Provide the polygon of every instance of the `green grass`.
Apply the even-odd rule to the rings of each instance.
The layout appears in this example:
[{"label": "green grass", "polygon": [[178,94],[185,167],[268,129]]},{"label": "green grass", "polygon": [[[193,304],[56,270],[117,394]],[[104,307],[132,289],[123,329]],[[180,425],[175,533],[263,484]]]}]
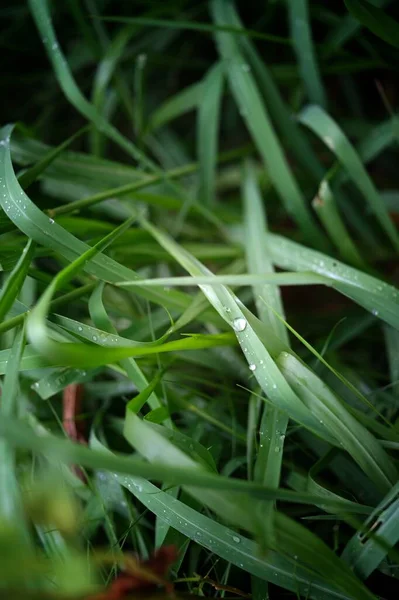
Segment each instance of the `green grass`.
[{"label": "green grass", "polygon": [[[4,27],[0,50],[7,61],[0,83],[3,106],[0,140],[0,598],[85,600],[104,590],[124,565],[125,552],[148,558],[160,545],[175,544],[180,554],[169,575],[178,596],[236,597],[236,590],[254,599],[387,600],[398,596],[399,304],[398,255],[399,194],[396,97],[398,11],[394,2],[353,0],[340,4],[291,0],[246,5],[225,0],[116,3],[99,0],[53,3],[31,0],[0,9]],[[83,386],[83,402],[75,416],[88,445],[69,440],[62,414],[63,393],[72,383]]]}]

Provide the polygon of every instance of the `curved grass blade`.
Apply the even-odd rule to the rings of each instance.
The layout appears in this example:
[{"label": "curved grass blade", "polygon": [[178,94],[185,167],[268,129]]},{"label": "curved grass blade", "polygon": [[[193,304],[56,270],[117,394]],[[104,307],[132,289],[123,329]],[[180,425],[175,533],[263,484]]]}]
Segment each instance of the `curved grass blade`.
[{"label": "curved grass blade", "polygon": [[[73,261],[87,251],[90,247],[59,226],[53,219],[48,217],[35,206],[24,192],[16,179],[10,156],[10,136],[12,132],[12,126],[6,126],[0,132],[0,186],[6,186],[0,194],[0,205],[5,209],[9,217],[20,230],[39,244],[57,251],[69,261]],[[83,267],[86,271],[99,278],[110,282],[125,279],[131,280],[139,277],[133,271],[121,265],[107,256],[97,255]],[[191,297],[172,290],[167,293],[163,290],[154,291],[142,289],[145,298],[170,308],[186,308],[191,302]],[[138,287],[137,293],[141,293]]]},{"label": "curved grass blade", "polygon": [[245,28],[211,24],[192,21],[158,19],[142,17],[125,17],[103,16],[102,19],[111,22],[134,23],[132,24],[151,26],[164,28],[168,27],[187,30],[194,30],[212,34],[216,31],[221,31],[228,32],[237,36],[246,36],[286,45],[291,43],[289,39],[269,34],[265,34],[257,31]]},{"label": "curved grass blade", "polygon": [[[208,462],[200,461],[192,456],[195,450],[193,441],[186,439],[187,450],[183,451],[173,443],[174,439],[168,439],[160,432],[164,429],[160,426],[156,427],[142,420],[127,407],[124,428],[124,436],[135,449],[150,462],[163,463],[168,466],[191,468],[194,472],[198,471],[209,470]],[[233,495],[216,490],[201,490],[197,488],[185,487],[187,492],[202,503],[206,505],[229,522],[254,534],[262,535],[262,528],[256,508],[251,500],[243,494]],[[201,453],[206,451],[202,449]]]},{"label": "curved grass blade", "polygon": [[154,169],[153,163],[131,142],[126,138],[104,118],[90,102],[83,96],[72,75],[66,60],[62,53],[55,35],[50,13],[47,4],[46,0],[29,0],[29,6],[33,17],[60,86],[66,96],[73,106],[99,129],[132,157],[140,163],[147,166],[147,168]]},{"label": "curved grass blade", "polygon": [[33,166],[18,177],[19,183],[25,191],[61,154],[69,146],[77,139],[89,130],[89,126],[85,126],[79,130],[58,146],[50,150]]},{"label": "curved grass blade", "polygon": [[[23,250],[19,260],[0,292],[0,322],[2,322],[14,303],[23,285],[33,258],[35,247],[35,243],[30,239]],[[4,200],[5,207],[9,206],[9,200]]]},{"label": "curved grass blade", "polygon": [[[254,498],[270,500],[281,500],[295,503],[314,504],[320,502],[320,497],[305,493],[282,489],[268,489],[263,485],[239,479],[235,479],[205,471],[193,471],[191,467],[177,467],[166,465],[162,463],[150,463],[129,455],[115,454],[110,455],[95,451],[76,443],[49,434],[44,436],[42,430],[36,432],[27,424],[10,417],[4,417],[0,422],[0,435],[13,447],[25,448],[39,454],[49,455],[56,460],[69,464],[79,464],[89,468],[112,471],[112,472],[165,482],[171,485],[186,485],[194,487],[217,489],[248,494]],[[360,504],[354,511],[352,502],[339,502],[326,498],[323,502],[323,506],[336,510],[337,514],[356,513],[369,515],[370,509]]]},{"label": "curved grass blade", "polygon": [[150,133],[159,128],[165,125],[171,121],[192,110],[196,109],[203,94],[204,81],[200,81],[185,88],[167,100],[152,113],[146,126],[146,132]]},{"label": "curved grass blade", "polygon": [[[24,513],[21,493],[17,477],[17,468],[15,450],[5,439],[0,439],[0,520],[8,524],[24,549],[24,556],[28,560],[30,541],[30,536]],[[12,345],[7,363],[4,384],[1,391],[0,418],[15,418],[19,411],[18,400],[19,384],[18,377],[19,367],[25,343],[24,336],[24,327],[20,327],[16,334]]]},{"label": "curved grass blade", "polygon": [[362,163],[356,151],[344,133],[332,118],[318,106],[309,106],[302,111],[299,116],[299,121],[311,129],[315,134],[321,138],[326,145],[336,156],[355,185],[364,196],[377,218],[381,226],[389,238],[396,249],[399,249],[399,237],[395,227],[372,181]]},{"label": "curved grass blade", "polygon": [[216,63],[205,75],[201,89],[201,96],[198,101],[197,132],[197,154],[200,167],[199,172],[200,182],[199,197],[199,201],[209,206],[215,203],[215,183],[217,156],[218,135],[220,124],[220,118],[221,102],[224,78],[224,65]]},{"label": "curved grass blade", "polygon": [[[103,304],[102,298],[104,286],[102,282],[93,292],[89,301],[89,309],[93,322],[112,335],[117,335],[117,331],[110,320]],[[140,392],[148,391],[148,383],[147,379],[133,358],[129,357],[120,361],[121,366],[125,371],[127,375],[135,384]],[[143,404],[147,401],[152,409],[160,408],[162,405],[155,392],[155,384],[153,388],[147,396]],[[155,342],[149,342],[158,345],[168,336],[167,335]],[[130,341],[129,345],[132,345]]]},{"label": "curved grass blade", "polygon": [[399,293],[398,289],[378,279],[360,271],[324,254],[308,248],[281,236],[269,233],[268,242],[273,262],[282,269],[304,271],[308,270],[326,277],[330,279],[330,284],[336,289],[370,312],[395,328],[399,330]]},{"label": "curved grass blade", "polygon": [[376,508],[366,521],[364,527],[349,541],[344,550],[342,557],[354,571],[357,576],[362,579],[366,579],[379,565],[388,553],[389,549],[394,547],[399,540],[399,483],[397,483],[387,494],[383,500]]},{"label": "curved grass blade", "polygon": [[[216,38],[220,53],[225,62],[227,75],[232,94],[268,171],[269,176],[288,213],[298,225],[308,240],[317,247],[322,248],[326,247],[325,239],[314,221],[303,196],[289,168],[281,146],[270,120],[254,79],[246,64],[235,39],[229,33],[215,33]],[[224,23],[224,0],[212,0],[211,5],[213,17],[216,24]]]},{"label": "curved grass blade", "polygon": [[307,96],[312,103],[319,105],[325,108],[327,104],[326,97],[315,55],[310,24],[308,0],[288,0],[288,10],[293,46],[298,60],[301,77],[307,92]]},{"label": "curved grass blade", "polygon": [[399,23],[379,8],[369,3],[362,0],[344,0],[347,8],[352,15],[364,26],[377,36],[389,44],[399,49]]}]

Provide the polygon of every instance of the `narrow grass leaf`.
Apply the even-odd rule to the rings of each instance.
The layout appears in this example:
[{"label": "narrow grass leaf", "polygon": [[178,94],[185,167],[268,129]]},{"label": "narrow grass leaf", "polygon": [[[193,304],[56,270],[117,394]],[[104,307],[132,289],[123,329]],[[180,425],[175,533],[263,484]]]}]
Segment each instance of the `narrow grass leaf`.
[{"label": "narrow grass leaf", "polygon": [[288,0],[288,12],[293,45],[298,61],[301,75],[309,100],[313,103],[326,108],[327,102],[315,54],[309,17],[309,11],[308,0]]},{"label": "narrow grass leaf", "polygon": [[398,289],[382,280],[378,279],[326,255],[292,241],[285,237],[274,234],[270,234],[268,238],[269,247],[274,264],[285,270],[311,271],[329,278],[332,287],[350,298],[355,302],[370,312],[395,328],[399,330],[399,293]]},{"label": "narrow grass leaf", "polygon": [[203,94],[204,81],[195,83],[183,89],[173,96],[169,98],[154,111],[149,118],[146,128],[146,133],[150,133],[176,119],[190,111],[195,110],[198,106]]},{"label": "narrow grass leaf", "polygon": [[50,15],[49,9],[45,0],[29,0],[29,6],[33,17],[60,86],[66,96],[73,106],[101,131],[111,139],[134,159],[152,169],[154,168],[153,163],[131,142],[126,138],[104,118],[90,102],[83,96],[74,79],[56,38]]},{"label": "narrow grass leaf", "polygon": [[[14,303],[23,285],[33,258],[35,247],[35,243],[30,239],[23,250],[20,258],[0,292],[0,320],[2,322]],[[4,200],[4,204],[9,205],[8,200]]]},{"label": "narrow grass leaf", "polygon": [[312,412],[327,428],[336,441],[336,445],[344,448],[368,476],[381,490],[386,492],[393,484],[398,475],[395,466],[374,436],[354,418],[330,389],[307,367],[290,354],[282,353],[277,362],[287,380],[304,403]]},{"label": "narrow grass leaf", "polygon": [[[228,79],[232,94],[268,171],[269,176],[287,211],[292,217],[312,244],[320,248],[326,248],[325,240],[318,227],[314,221],[303,196],[289,168],[281,146],[270,120],[254,79],[241,53],[236,41],[230,33],[215,33],[220,54],[225,62]],[[213,17],[216,24],[224,23],[224,0],[213,0],[211,4]]]},{"label": "narrow grass leaf", "polygon": [[308,127],[317,135],[322,139],[325,144],[336,156],[355,185],[363,195],[374,213],[381,226],[389,238],[396,249],[399,249],[399,237],[395,227],[381,199],[375,186],[362,163],[356,151],[342,130],[330,116],[318,106],[309,106],[302,111],[299,116],[300,122]]},{"label": "narrow grass leaf", "polygon": [[385,12],[376,6],[374,6],[368,2],[361,0],[344,0],[347,8],[354,17],[364,26],[380,38],[389,44],[399,49],[399,23]]},{"label": "narrow grass leaf", "polygon": [[354,571],[357,576],[361,579],[366,579],[376,569],[387,554],[388,550],[394,547],[399,540],[399,484],[397,483],[387,494],[383,500],[376,508],[366,521],[363,528],[355,534],[345,547],[342,557]]},{"label": "narrow grass leaf", "polygon": [[[276,127],[281,134],[287,147],[293,151],[298,161],[311,175],[314,179],[319,180],[323,175],[323,169],[319,160],[308,141],[295,120],[292,118],[292,114],[280,92],[265,62],[264,56],[260,57],[255,46],[249,38],[241,37],[239,43],[256,78],[257,84],[269,110]],[[224,10],[224,22],[238,26],[243,27],[233,2],[225,3]]]},{"label": "narrow grass leaf", "polygon": [[215,204],[215,187],[217,156],[218,137],[220,126],[220,120],[221,104],[224,76],[224,68],[222,64],[216,63],[205,75],[201,89],[201,96],[198,101],[197,118],[197,154],[200,167],[199,172],[199,202],[202,202],[209,206]]},{"label": "narrow grass leaf", "polygon": [[[10,136],[12,132],[12,126],[5,126],[0,133],[0,185],[6,185],[5,192],[0,193],[0,204],[7,213],[9,217],[22,232],[39,244],[57,251],[69,261],[73,261],[87,251],[90,247],[72,235],[36,207],[24,192],[15,176],[10,155]],[[86,264],[84,268],[93,275],[109,282],[125,279],[131,280],[139,277],[136,273],[106,256],[100,254]],[[191,302],[191,297],[172,290],[167,293],[163,290],[155,291],[143,290],[144,295],[148,299],[170,308],[186,308]]]}]

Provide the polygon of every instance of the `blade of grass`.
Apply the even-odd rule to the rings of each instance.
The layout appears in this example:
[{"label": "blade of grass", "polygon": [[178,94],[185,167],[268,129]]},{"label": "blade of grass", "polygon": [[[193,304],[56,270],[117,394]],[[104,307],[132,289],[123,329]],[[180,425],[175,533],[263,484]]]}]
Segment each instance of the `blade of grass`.
[{"label": "blade of grass", "polygon": [[[326,247],[325,239],[313,219],[303,196],[289,168],[281,146],[270,120],[254,79],[248,68],[234,38],[229,33],[215,33],[220,54],[225,62],[227,75],[231,91],[246,125],[265,164],[270,178],[284,204],[286,210],[298,225],[308,240],[317,247],[322,248]],[[213,0],[211,6],[213,17],[216,24],[224,23],[224,0]]]},{"label": "blade of grass", "polygon": [[[284,139],[285,144],[294,152],[297,159],[315,180],[320,180],[323,175],[323,169],[319,160],[297,123],[292,118],[291,111],[287,105],[265,63],[264,56],[260,57],[254,45],[249,38],[242,37],[238,40],[256,78],[259,89],[263,96],[275,124]],[[234,6],[233,2],[225,3],[224,10],[224,22],[230,24],[241,27],[243,27]]]},{"label": "blade of grass", "polygon": [[208,206],[215,204],[215,187],[218,134],[220,126],[220,122],[221,100],[223,88],[224,74],[224,68],[222,64],[216,63],[205,75],[201,89],[201,96],[198,100],[197,125],[197,154],[200,167],[199,172],[200,181],[199,200]]},{"label": "blade of grass", "polygon": [[340,128],[330,116],[318,106],[309,106],[302,111],[299,116],[300,122],[308,127],[318,136],[322,139],[325,144],[336,156],[355,185],[364,196],[374,213],[382,228],[389,238],[396,249],[399,249],[399,237],[397,232],[379,195],[377,190],[362,163],[356,151],[348,139]]},{"label": "blade of grass", "polygon": [[308,0],[288,0],[288,12],[293,46],[298,60],[301,77],[307,92],[307,96],[312,103],[326,108],[327,101],[317,62],[315,55],[310,24]]},{"label": "blade of grass", "polygon": [[148,168],[154,169],[154,164],[131,142],[107,121],[103,117],[91,103],[83,96],[74,79],[56,38],[49,10],[45,0],[29,0],[29,6],[36,25],[61,88],[66,96],[73,106],[100,130],[130,155],[134,159]]},{"label": "blade of grass", "polygon": [[328,233],[331,239],[341,255],[343,259],[357,267],[364,269],[365,265],[354,243],[351,238],[344,222],[343,221],[336,205],[335,199],[329,184],[327,178],[322,180],[317,195],[313,201],[312,205]]}]

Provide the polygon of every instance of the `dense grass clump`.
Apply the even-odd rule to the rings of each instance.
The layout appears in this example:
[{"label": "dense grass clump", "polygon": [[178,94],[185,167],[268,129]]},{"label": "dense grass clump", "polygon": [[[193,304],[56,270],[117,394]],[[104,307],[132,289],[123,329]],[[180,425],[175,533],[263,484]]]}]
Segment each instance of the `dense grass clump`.
[{"label": "dense grass clump", "polygon": [[399,6],[384,0],[230,2],[69,0],[65,2],[17,1],[3,8],[0,156],[0,374],[0,598],[108,600],[169,595],[336,600],[390,599],[398,597],[399,486],[398,479],[399,419],[399,203],[397,89],[399,50]]}]

